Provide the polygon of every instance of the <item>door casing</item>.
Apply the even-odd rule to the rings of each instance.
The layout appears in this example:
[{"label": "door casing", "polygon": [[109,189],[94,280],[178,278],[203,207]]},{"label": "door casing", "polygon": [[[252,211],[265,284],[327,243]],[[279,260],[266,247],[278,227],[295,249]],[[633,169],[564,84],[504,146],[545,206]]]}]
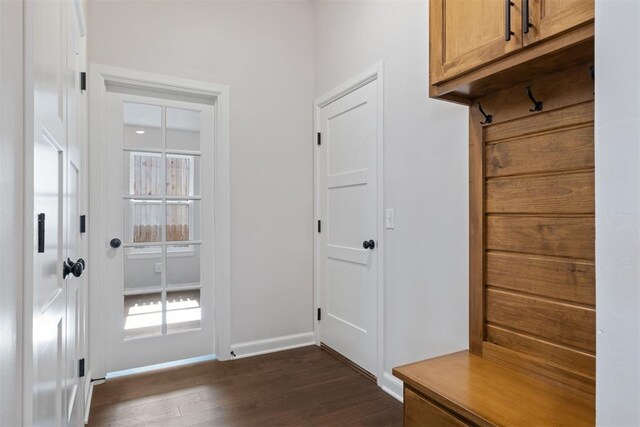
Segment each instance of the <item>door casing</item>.
[{"label": "door casing", "polygon": [[320,269],[322,253],[321,240],[316,227],[316,221],[321,218],[321,202],[320,155],[317,143],[317,133],[321,130],[320,115],[321,109],[332,102],[349,94],[373,81],[378,81],[378,91],[377,98],[378,102],[377,155],[378,160],[377,171],[377,214],[376,223],[378,256],[377,273],[377,305],[376,309],[377,325],[377,352],[376,375],[378,384],[381,388],[385,385],[384,374],[384,254],[384,182],[383,178],[384,152],[384,93],[383,76],[384,64],[382,61],[350,79],[319,97],[314,102],[314,129],[312,141],[314,145],[314,274],[313,282],[314,292],[314,338],[316,345],[320,345],[322,321],[318,321],[316,314],[320,306],[322,293]]},{"label": "door casing", "polygon": [[92,261],[90,275],[91,291],[90,306],[91,310],[90,332],[91,378],[104,378],[107,372],[105,340],[96,339],[106,334],[107,311],[102,301],[106,301],[105,266],[105,250],[109,241],[101,216],[106,203],[105,178],[106,142],[105,137],[107,83],[114,83],[148,91],[157,91],[170,95],[184,95],[209,98],[215,102],[214,157],[215,182],[214,187],[214,258],[215,264],[214,287],[214,330],[215,354],[218,360],[229,360],[230,356],[230,218],[229,129],[229,86],[95,64],[90,65],[90,185],[91,189],[89,215],[91,236],[90,253]]}]

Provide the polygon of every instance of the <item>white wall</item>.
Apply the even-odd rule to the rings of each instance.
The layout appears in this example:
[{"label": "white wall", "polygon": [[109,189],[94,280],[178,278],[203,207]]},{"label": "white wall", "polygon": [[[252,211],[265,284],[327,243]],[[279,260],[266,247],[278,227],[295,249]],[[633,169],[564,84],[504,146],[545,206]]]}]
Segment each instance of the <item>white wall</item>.
[{"label": "white wall", "polygon": [[596,408],[597,424],[604,426],[640,426],[640,26],[640,3],[636,0],[596,0],[596,286],[597,359],[596,364]]},{"label": "white wall", "polygon": [[248,1],[91,1],[88,7],[89,62],[176,76],[229,85],[231,110],[231,344],[309,332],[313,328],[312,281],[313,198],[312,193],[312,100],[314,95],[313,8],[310,2]]},{"label": "white wall", "polygon": [[[316,96],[320,95],[384,59],[385,207],[395,209],[395,230],[387,230],[385,237],[385,371],[389,372],[395,366],[468,347],[468,132],[466,107],[428,99],[428,5],[427,1],[319,1],[315,3],[316,21]],[[384,384],[396,392],[400,391],[385,374]]]},{"label": "white wall", "polygon": [[6,425],[21,425],[22,359],[22,293],[23,289],[22,260],[23,203],[22,192],[23,173],[22,92],[22,1],[0,1],[0,243],[0,335],[0,423]]}]

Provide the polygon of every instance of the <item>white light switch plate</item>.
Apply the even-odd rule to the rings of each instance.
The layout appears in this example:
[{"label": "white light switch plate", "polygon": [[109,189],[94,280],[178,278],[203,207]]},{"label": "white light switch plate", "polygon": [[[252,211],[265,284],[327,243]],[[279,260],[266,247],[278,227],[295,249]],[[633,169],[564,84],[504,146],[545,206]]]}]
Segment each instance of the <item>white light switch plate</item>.
[{"label": "white light switch plate", "polygon": [[156,262],[154,266],[155,268],[155,273],[161,273],[162,271],[162,263],[160,262]]},{"label": "white light switch plate", "polygon": [[394,214],[394,209],[386,209],[385,214],[385,228],[388,229],[394,229],[395,227]]}]

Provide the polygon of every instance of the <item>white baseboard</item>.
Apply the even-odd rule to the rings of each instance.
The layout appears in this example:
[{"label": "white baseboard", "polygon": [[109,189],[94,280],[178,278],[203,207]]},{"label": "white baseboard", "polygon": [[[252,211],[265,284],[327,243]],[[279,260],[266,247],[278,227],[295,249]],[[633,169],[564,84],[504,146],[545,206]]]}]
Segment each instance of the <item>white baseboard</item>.
[{"label": "white baseboard", "polygon": [[389,372],[384,372],[381,378],[379,379],[378,384],[384,391],[401,402],[403,402],[403,382],[399,379],[395,377]]},{"label": "white baseboard", "polygon": [[235,355],[235,359],[254,356],[285,350],[297,348],[311,345],[315,345],[314,336],[313,332],[304,333],[284,336],[241,343],[231,345],[231,350]]}]

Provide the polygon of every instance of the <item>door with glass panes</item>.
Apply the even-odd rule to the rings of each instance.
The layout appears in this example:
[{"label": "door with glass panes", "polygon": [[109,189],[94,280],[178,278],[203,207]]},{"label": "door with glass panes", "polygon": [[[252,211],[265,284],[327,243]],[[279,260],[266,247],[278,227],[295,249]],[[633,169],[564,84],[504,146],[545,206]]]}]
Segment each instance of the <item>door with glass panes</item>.
[{"label": "door with glass panes", "polygon": [[107,373],[212,354],[214,349],[213,306],[213,238],[213,199],[214,105],[186,99],[169,99],[128,92],[126,88],[114,88],[107,92],[107,120],[108,170],[101,176],[108,177],[106,254],[109,292],[107,315],[108,319]]}]

